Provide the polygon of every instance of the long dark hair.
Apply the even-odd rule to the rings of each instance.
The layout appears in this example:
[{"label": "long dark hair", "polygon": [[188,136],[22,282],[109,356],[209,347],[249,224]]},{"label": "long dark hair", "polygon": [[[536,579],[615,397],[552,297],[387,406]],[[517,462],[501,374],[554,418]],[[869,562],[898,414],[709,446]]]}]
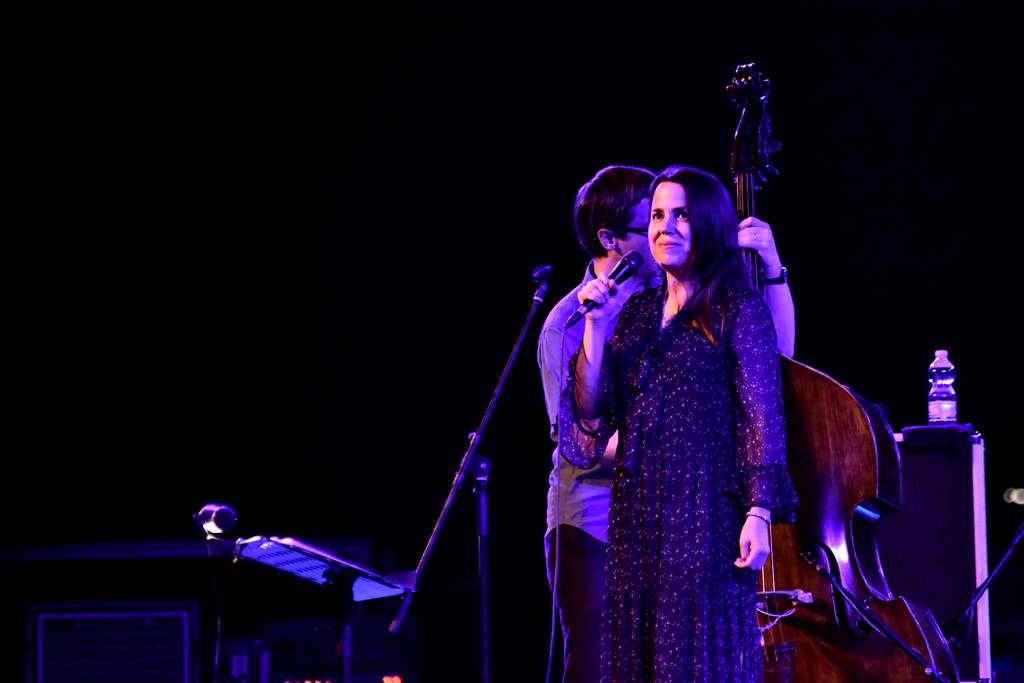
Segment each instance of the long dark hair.
[{"label": "long dark hair", "polygon": [[717,343],[712,328],[715,309],[720,303],[721,288],[725,285],[748,285],[749,281],[738,244],[738,218],[730,195],[723,184],[713,175],[697,168],[682,166],[671,166],[662,171],[651,184],[650,194],[653,195],[659,184],[669,182],[681,185],[685,192],[691,235],[691,250],[683,269],[683,278],[697,282],[697,288],[685,308],[690,323],[713,343]]}]

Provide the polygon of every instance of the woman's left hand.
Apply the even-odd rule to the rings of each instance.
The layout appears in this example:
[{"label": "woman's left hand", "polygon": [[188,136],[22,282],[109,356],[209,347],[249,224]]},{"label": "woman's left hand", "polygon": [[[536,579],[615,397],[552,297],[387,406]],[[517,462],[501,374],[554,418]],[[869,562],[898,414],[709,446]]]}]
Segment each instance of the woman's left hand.
[{"label": "woman's left hand", "polygon": [[738,245],[742,247],[756,250],[763,264],[766,274],[770,277],[776,277],[781,269],[781,261],[779,257],[770,225],[755,217],[748,217],[739,223]]},{"label": "woman's left hand", "polygon": [[747,516],[739,537],[739,556],[734,563],[736,567],[750,569],[758,572],[764,564],[770,552],[769,525],[757,516]]}]

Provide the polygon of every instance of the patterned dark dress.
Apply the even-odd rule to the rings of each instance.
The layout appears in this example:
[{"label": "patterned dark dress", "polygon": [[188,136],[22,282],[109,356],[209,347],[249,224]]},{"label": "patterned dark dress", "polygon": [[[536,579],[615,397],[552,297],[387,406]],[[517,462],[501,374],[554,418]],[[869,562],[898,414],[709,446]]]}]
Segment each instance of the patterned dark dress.
[{"label": "patterned dark dress", "polygon": [[625,305],[606,349],[601,385],[604,418],[596,431],[587,431],[576,419],[573,377],[562,396],[559,433],[561,453],[580,467],[590,466],[603,454],[608,437],[618,428],[620,441],[611,501],[601,680],[616,683],[709,681],[762,682],[762,658],[755,618],[756,572],[733,566],[739,552],[738,541],[746,510],[753,504],[772,509],[773,521],[791,520],[797,499],[785,466],[785,430],[775,332],[768,308],[754,289],[724,288],[712,328],[716,344],[691,326],[684,312],[661,330],[665,285],[635,294]]}]

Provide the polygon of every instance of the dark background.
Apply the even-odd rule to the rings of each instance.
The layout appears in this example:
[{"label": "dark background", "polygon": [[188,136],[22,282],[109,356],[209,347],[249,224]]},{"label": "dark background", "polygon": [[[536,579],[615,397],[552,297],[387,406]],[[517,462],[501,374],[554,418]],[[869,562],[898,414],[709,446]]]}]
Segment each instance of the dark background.
[{"label": "dark background", "polygon": [[[737,64],[757,60],[774,83],[771,105],[781,173],[760,196],[760,215],[772,225],[790,275],[798,316],[797,357],[889,407],[894,429],[926,421],[927,366],[935,348],[947,348],[958,370],[959,417],[981,431],[986,441],[990,558],[993,567],[1020,520],[1021,508],[1003,502],[1004,489],[1024,486],[1020,463],[1016,259],[1020,189],[1019,54],[1011,19],[979,4],[837,5],[825,10],[808,3],[781,12],[763,7],[489,15],[244,7],[162,15],[158,12],[37,16],[11,23],[23,46],[14,62],[10,311],[12,402],[5,517],[11,544],[22,547],[83,542],[194,539],[190,515],[208,500],[227,502],[239,509],[242,533],[368,539],[376,565],[386,571],[414,567],[442,504],[469,431],[475,428],[530,304],[529,270],[543,262],[555,266],[548,306],[580,280],[586,260],[575,241],[570,214],[576,189],[605,164],[696,164],[726,179],[736,112],[722,91]],[[494,416],[483,449],[491,459],[495,680],[540,680],[546,663],[549,603],[543,561],[544,508],[551,447],[535,358],[536,321]],[[464,492],[453,511],[413,607],[423,681],[472,678],[478,664],[472,498]],[[1019,564],[992,590],[994,653],[1004,670],[1024,667]]]}]

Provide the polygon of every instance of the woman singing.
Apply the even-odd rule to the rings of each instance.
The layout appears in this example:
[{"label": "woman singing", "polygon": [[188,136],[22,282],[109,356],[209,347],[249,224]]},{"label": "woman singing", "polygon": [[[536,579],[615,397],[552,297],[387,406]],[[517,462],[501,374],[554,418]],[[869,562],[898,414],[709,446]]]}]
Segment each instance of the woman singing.
[{"label": "woman singing", "polygon": [[[586,319],[583,343],[561,403],[559,435],[562,455],[583,468],[599,460],[609,436],[618,429],[619,444],[610,509],[601,679],[615,683],[699,681],[761,683],[762,671],[759,634],[755,620],[756,575],[769,553],[769,522],[790,520],[797,502],[785,465],[785,432],[776,337],[771,316],[760,294],[749,286],[737,243],[737,218],[727,191],[713,175],[694,168],[671,167],[654,180],[648,238],[655,259],[665,273],[665,282],[622,301],[612,280],[594,279],[579,292],[579,299],[597,303]],[[606,322],[618,313],[614,332]]]}]

